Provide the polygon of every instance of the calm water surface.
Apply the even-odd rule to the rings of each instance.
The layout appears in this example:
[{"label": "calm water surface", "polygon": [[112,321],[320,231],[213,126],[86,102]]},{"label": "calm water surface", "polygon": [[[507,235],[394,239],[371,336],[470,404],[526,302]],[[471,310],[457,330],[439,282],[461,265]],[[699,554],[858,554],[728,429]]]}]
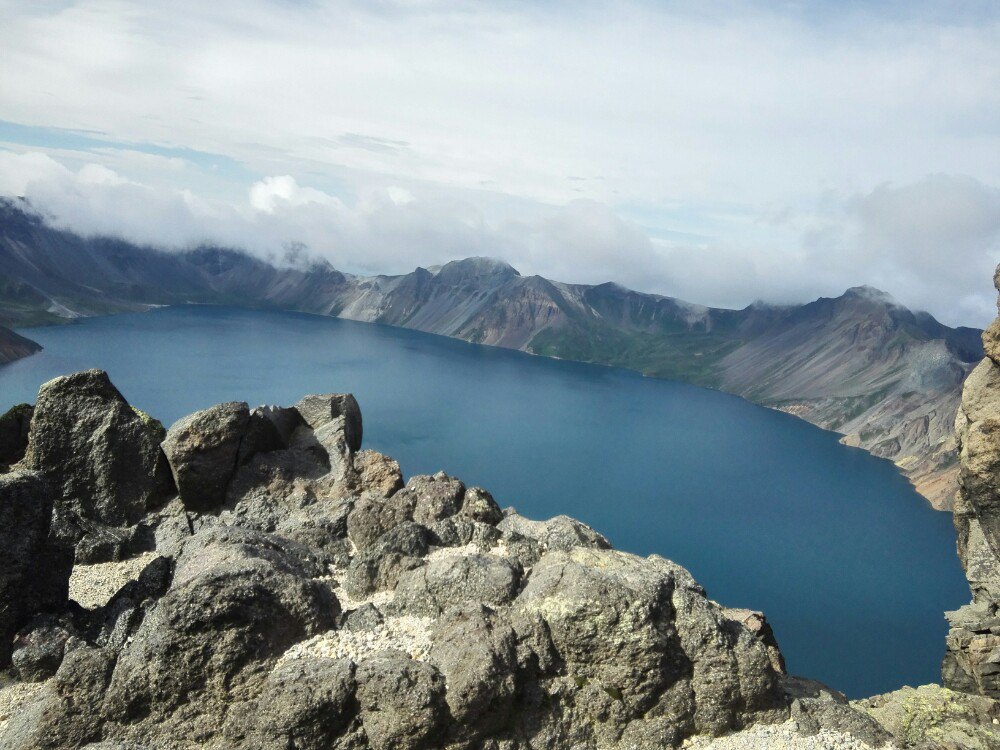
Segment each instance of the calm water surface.
[{"label": "calm water surface", "polygon": [[442,470],[491,490],[499,501],[535,518],[570,513],[604,532],[618,548],[642,554],[659,553],[688,567],[714,598],[729,605],[762,609],[768,614],[792,672],[819,679],[855,697],[936,680],[947,627],[941,613],[968,599],[957,558],[950,516],[932,511],[889,463],[838,444],[836,436],[795,419],[724,394],[608,368],[540,358],[404,330],[305,315],[205,307],[182,307],[84,321],[72,326],[30,329],[29,335],[46,347],[42,353],[0,368],[0,408],[33,399],[39,385],[54,376],[89,367],[105,368],[130,402],[168,423],[190,412],[225,400],[290,404],[309,392],[352,391],[363,406],[366,445],[397,457],[407,475]]}]

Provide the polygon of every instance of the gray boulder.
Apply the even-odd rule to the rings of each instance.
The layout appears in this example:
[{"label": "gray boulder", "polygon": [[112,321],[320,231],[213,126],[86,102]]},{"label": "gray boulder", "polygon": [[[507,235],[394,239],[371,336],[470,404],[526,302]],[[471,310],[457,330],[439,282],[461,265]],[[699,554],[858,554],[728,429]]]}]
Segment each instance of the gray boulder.
[{"label": "gray boulder", "polygon": [[385,622],[384,618],[380,610],[374,605],[370,603],[366,603],[356,609],[346,611],[341,618],[340,628],[349,631],[370,631]]},{"label": "gray boulder", "polygon": [[796,677],[785,677],[782,682],[791,707],[791,718],[797,723],[800,733],[813,736],[823,730],[833,731],[848,734],[871,747],[881,747],[893,742],[893,736],[867,713],[852,706],[844,695],[817,681]]},{"label": "gray boulder", "polygon": [[14,715],[0,738],[0,750],[71,750],[100,740],[103,729],[102,703],[114,663],[114,657],[104,650],[87,647],[81,647],[68,652],[54,677],[24,709]]},{"label": "gray boulder", "polygon": [[228,402],[197,412],[181,419],[170,427],[162,444],[179,494],[186,508],[201,511],[219,507],[225,501],[227,488],[238,466],[241,446],[250,422],[249,408],[245,402]]},{"label": "gray boulder", "polygon": [[494,526],[504,519],[503,513],[491,494],[483,488],[473,487],[466,490],[463,499],[459,515],[481,523],[489,524]]},{"label": "gray boulder", "polygon": [[465,492],[465,484],[440,472],[432,476],[421,475],[412,477],[402,492],[412,494],[414,499],[413,521],[426,525],[450,517],[459,512]]},{"label": "gray boulder", "polygon": [[335,502],[317,502],[287,516],[278,523],[275,532],[284,537],[295,541],[323,555],[327,564],[346,568],[350,562],[350,544],[347,538],[347,519],[353,506],[349,499]]},{"label": "gray boulder", "polygon": [[289,516],[319,502],[330,503],[345,498],[349,493],[349,488],[336,481],[327,482],[329,471],[325,453],[318,455],[308,450],[293,448],[256,454],[244,465],[238,467],[227,488],[225,511],[218,516],[224,523],[267,532],[275,531]]},{"label": "gray boulder", "polygon": [[60,609],[68,601],[68,584],[72,563],[72,552],[49,541],[50,524],[53,510],[53,492],[51,486],[40,473],[14,472],[0,475],[0,669],[10,663],[13,636],[38,611]]},{"label": "gray boulder", "polygon": [[495,546],[501,540],[501,532],[493,525],[473,520],[464,516],[455,516],[435,522],[428,527],[430,531],[433,545],[441,547],[456,547],[474,544],[480,551],[484,552]]},{"label": "gray boulder", "polygon": [[413,660],[401,654],[388,654],[359,663],[356,672],[358,704],[368,747],[374,750],[419,750],[423,748],[440,747],[447,717],[446,686],[444,678],[434,666]]},{"label": "gray boulder", "polygon": [[265,679],[258,698],[247,705],[245,710],[230,711],[225,729],[226,739],[240,746],[265,750],[329,750],[340,746],[337,741],[348,729],[356,715],[354,664],[349,660],[305,658],[290,660],[276,667]]},{"label": "gray boulder", "polygon": [[477,604],[462,608],[453,609],[435,623],[432,632],[433,645],[430,658],[443,674],[447,685],[446,699],[451,715],[450,732],[454,741],[471,742],[500,732],[510,725],[520,684],[516,634],[507,619],[488,608]]},{"label": "gray boulder", "polygon": [[276,537],[239,529],[219,527],[196,534],[185,544],[168,591],[142,622],[129,645],[119,657],[105,698],[108,715],[123,724],[145,719],[168,723],[171,730],[194,742],[213,734],[229,702],[248,699],[275,659],[291,645],[334,626],[340,608],[330,589],[313,579],[321,571]]},{"label": "gray boulder", "polygon": [[401,524],[412,521],[416,500],[412,493],[398,492],[388,498],[365,493],[357,499],[347,520],[347,531],[350,539],[358,549],[363,551],[371,548],[377,540],[390,530]]},{"label": "gray boulder", "polygon": [[335,432],[342,432],[347,448],[352,452],[360,451],[362,442],[363,430],[361,410],[354,396],[350,394],[321,394],[306,396],[295,405],[295,409],[312,430],[325,434]]},{"label": "gray boulder", "polygon": [[544,553],[544,548],[537,540],[506,529],[501,534],[499,544],[503,546],[505,556],[509,559],[513,560],[520,564],[523,569],[528,569],[534,566]]},{"label": "gray boulder", "polygon": [[473,554],[437,557],[426,564],[400,576],[393,604],[394,609],[410,614],[437,616],[450,607],[478,603],[493,607],[510,603],[518,593],[520,570],[505,559],[492,555]]},{"label": "gray boulder", "polygon": [[354,599],[362,599],[376,592],[395,588],[402,574],[424,565],[423,557],[429,552],[429,532],[425,527],[411,522],[407,522],[394,527],[380,537],[371,548],[358,554],[352,559],[344,584],[345,591]]},{"label": "gray boulder", "polygon": [[[88,370],[49,381],[40,388],[30,428],[28,445],[23,464],[25,468],[46,474],[58,489],[59,498],[55,508],[54,533],[73,546],[87,534],[101,534],[101,527],[127,527],[137,524],[148,510],[165,499],[172,487],[159,445],[164,435],[161,423],[130,406],[102,370]],[[101,561],[86,556],[81,562]]]},{"label": "gray boulder", "polygon": [[348,522],[348,533],[350,538],[359,549],[368,549],[381,535],[398,525],[412,520],[426,527],[456,515],[462,507],[462,500],[465,494],[465,486],[459,481],[441,473],[431,476],[418,476],[411,478],[405,487],[387,497],[366,491],[358,500]]},{"label": "gray boulder", "polygon": [[618,725],[645,715],[666,716],[685,733],[719,734],[762,718],[775,718],[784,706],[784,698],[765,646],[747,630],[733,625],[683,568],[656,556],[644,559],[615,551],[576,547],[566,551],[550,551],[541,558],[514,606],[524,613],[539,613],[547,623],[553,644],[568,674],[579,682],[581,690],[589,685],[592,711],[613,718]]},{"label": "gray boulder", "polygon": [[575,547],[583,547],[601,549],[611,549],[611,544],[605,537],[587,525],[573,518],[563,515],[556,516],[546,521],[537,521],[513,513],[506,516],[496,525],[502,533],[513,533],[536,540],[544,549],[567,551]]}]

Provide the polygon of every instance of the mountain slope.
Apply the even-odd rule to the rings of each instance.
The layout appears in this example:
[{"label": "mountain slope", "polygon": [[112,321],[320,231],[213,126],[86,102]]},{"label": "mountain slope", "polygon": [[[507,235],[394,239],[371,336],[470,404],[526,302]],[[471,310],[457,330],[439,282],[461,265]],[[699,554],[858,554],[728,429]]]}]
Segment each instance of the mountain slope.
[{"label": "mountain slope", "polygon": [[781,307],[756,304],[741,310],[713,309],[658,295],[638,293],[610,283],[595,286],[560,283],[537,276],[523,276],[503,261],[475,257],[398,276],[359,277],[341,273],[328,264],[291,256],[266,262],[235,250],[207,247],[172,253],[106,238],[87,238],[53,229],[14,203],[0,201],[0,324],[28,325],[165,304],[205,302],[294,310],[399,326],[538,354],[625,367],[650,375],[721,389],[788,412],[845,435],[844,441],[894,461],[936,507],[950,508],[957,474],[952,425],[964,377],[983,354],[978,330],[943,326],[926,313],[912,313],[878,290],[857,287],[834,299],[822,298],[805,305]]},{"label": "mountain slope", "polygon": [[4,364],[30,355],[40,350],[41,346],[27,338],[21,336],[5,327],[0,326],[0,364]]}]

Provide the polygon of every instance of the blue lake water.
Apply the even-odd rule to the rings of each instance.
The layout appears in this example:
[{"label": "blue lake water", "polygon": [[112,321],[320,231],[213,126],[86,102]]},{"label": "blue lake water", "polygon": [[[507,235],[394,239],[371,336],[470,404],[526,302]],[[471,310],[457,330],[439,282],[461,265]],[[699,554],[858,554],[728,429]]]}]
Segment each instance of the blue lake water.
[{"label": "blue lake water", "polygon": [[790,417],[721,393],[609,368],[541,358],[394,328],[298,314],[205,307],[182,307],[86,320],[70,326],[31,329],[28,334],[46,348],[42,353],[0,368],[0,409],[33,398],[42,381],[90,366],[105,369],[130,402],[168,423],[190,412],[225,400],[290,404],[309,392],[353,391],[363,408],[366,445],[398,458],[406,475],[442,470],[491,490],[499,502],[534,518],[568,513],[598,528],[619,548],[641,554],[658,553],[688,567],[713,598],[727,605],[763,609],[771,621],[791,672],[821,680],[855,697],[938,680],[946,626],[942,612],[967,601],[967,589],[958,564],[950,515],[932,511],[890,464],[837,443],[837,436]]}]

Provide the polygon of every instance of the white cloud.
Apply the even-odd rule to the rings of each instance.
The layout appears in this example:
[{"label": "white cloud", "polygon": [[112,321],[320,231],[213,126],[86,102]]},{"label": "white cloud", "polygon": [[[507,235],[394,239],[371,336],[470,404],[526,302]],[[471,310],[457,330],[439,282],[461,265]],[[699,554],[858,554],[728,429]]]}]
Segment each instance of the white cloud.
[{"label": "white cloud", "polygon": [[19,3],[0,1],[5,73],[0,79],[0,120],[85,131],[105,144],[81,144],[58,132],[3,138],[21,159],[0,152],[0,191],[51,203],[66,223],[173,245],[213,238],[267,251],[301,240],[344,267],[389,272],[470,253],[502,254],[524,269],[575,281],[613,280],[710,303],[740,305],[758,297],[787,300],[840,292],[847,283],[871,282],[952,322],[985,323],[997,237],[989,218],[1000,159],[1000,12],[986,8],[940,12],[933,3],[839,6],[827,12],[808,4],[767,4],[738,0],[708,9],[696,2],[483,3],[224,0],[212,3],[113,0]]},{"label": "white cloud", "polygon": [[450,196],[390,187],[369,189],[350,205],[323,190],[301,185],[290,175],[266,177],[250,186],[242,200],[229,202],[197,195],[193,191],[154,187],[125,179],[103,167],[87,163],[74,172],[45,154],[0,152],[0,193],[24,195],[59,225],[87,233],[114,233],[142,243],[181,248],[204,242],[230,244],[274,260],[291,244],[301,244],[343,270],[366,273],[400,273],[460,257],[486,255],[505,258],[521,270],[564,281],[594,283],[610,281],[708,304],[739,307],[758,299],[791,303],[841,293],[846,287],[866,283],[884,288],[912,307],[930,310],[948,323],[987,323],[993,316],[995,294],[990,283],[993,268],[1000,259],[1000,192],[969,178],[937,175],[903,186],[882,185],[869,192],[826,199],[813,213],[778,217],[786,229],[780,243],[762,250],[752,244],[674,244],[659,242],[600,202],[579,199],[562,206],[534,206],[530,212],[514,211],[514,218]]},{"label": "white cloud", "polygon": [[253,184],[250,190],[250,204],[254,209],[268,213],[273,213],[281,207],[296,207],[315,204],[339,207],[341,205],[339,200],[319,190],[300,187],[294,177],[288,175],[267,177]]}]

